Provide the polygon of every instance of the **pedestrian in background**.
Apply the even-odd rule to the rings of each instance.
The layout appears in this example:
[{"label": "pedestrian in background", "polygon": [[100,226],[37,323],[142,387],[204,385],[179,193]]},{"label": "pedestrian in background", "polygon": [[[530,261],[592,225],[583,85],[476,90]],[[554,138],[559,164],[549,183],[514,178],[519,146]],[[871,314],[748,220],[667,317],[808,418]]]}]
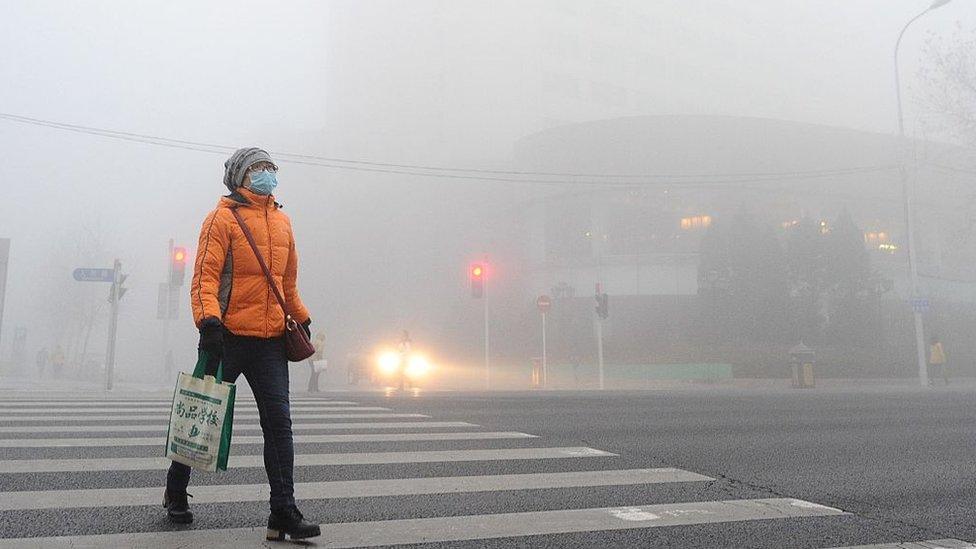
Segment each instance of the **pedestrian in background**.
[{"label": "pedestrian in background", "polygon": [[933,335],[930,340],[929,353],[929,385],[933,384],[932,378],[934,375],[934,370],[939,369],[945,384],[948,385],[947,360],[943,345],[938,336]]},{"label": "pedestrian in background", "polygon": [[324,370],[325,362],[324,364],[325,334],[319,331],[312,342],[315,352],[307,361],[310,371],[307,392],[312,393],[319,393],[319,379],[320,375]]},{"label": "pedestrian in background", "polygon": [[47,347],[43,347],[39,349],[36,355],[36,370],[38,374],[43,374],[47,366],[49,353]]},{"label": "pedestrian in background", "polygon": [[61,345],[56,345],[50,356],[50,362],[52,369],[53,377],[59,379],[63,376],[64,372],[65,358],[65,354]]},{"label": "pedestrian in background", "polygon": [[[231,193],[221,198],[202,226],[190,290],[193,316],[200,333],[199,348],[212,358],[207,370],[212,376],[222,360],[224,382],[234,382],[243,373],[254,395],[264,439],[264,463],[270,487],[270,509],[267,538],[272,540],[303,539],[320,535],[320,525],[307,522],[297,507],[294,496],[294,448],[289,398],[289,376],[284,335],[287,313],[308,334],[311,321],[297,290],[298,258],[290,220],[271,193],[277,185],[277,167],[267,152],[258,148],[244,148],[236,151],[225,163],[224,184]],[[164,503],[171,522],[192,523],[193,517],[188,506],[190,467],[174,461],[168,472]],[[257,255],[250,245],[241,224],[246,225],[285,302],[286,313],[277,303]]]}]

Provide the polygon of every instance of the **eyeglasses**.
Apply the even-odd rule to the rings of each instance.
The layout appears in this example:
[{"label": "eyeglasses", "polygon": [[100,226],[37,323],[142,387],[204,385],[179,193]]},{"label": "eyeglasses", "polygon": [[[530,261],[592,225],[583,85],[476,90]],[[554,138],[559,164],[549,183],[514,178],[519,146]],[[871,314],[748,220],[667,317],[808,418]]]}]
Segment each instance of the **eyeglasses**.
[{"label": "eyeglasses", "polygon": [[248,168],[247,173],[249,174],[253,172],[263,171],[267,171],[275,173],[279,170],[275,165],[268,162],[259,162],[252,165]]}]

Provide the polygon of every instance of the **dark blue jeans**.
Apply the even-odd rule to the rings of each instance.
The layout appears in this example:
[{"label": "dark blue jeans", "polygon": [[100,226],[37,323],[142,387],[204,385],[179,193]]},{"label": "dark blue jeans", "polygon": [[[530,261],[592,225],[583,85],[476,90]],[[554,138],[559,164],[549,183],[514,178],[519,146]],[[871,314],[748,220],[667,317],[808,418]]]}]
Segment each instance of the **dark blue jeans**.
[{"label": "dark blue jeans", "polygon": [[[264,463],[270,486],[270,507],[275,511],[294,504],[294,447],[290,414],[288,365],[283,338],[264,338],[235,336],[227,333],[224,340],[223,361],[223,381],[234,382],[243,373],[254,395],[259,414],[264,440]],[[167,476],[167,488],[172,492],[181,492],[186,490],[189,483],[191,468],[173,461]]]}]

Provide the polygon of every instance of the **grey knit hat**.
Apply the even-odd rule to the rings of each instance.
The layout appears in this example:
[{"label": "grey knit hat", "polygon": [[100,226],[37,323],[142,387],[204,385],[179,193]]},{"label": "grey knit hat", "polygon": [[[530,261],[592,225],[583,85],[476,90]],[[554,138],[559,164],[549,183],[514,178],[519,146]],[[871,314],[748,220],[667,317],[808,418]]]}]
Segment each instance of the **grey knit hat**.
[{"label": "grey knit hat", "polygon": [[270,162],[277,170],[277,166],[272,160],[268,152],[259,148],[249,147],[251,148],[241,148],[234,152],[224,164],[225,168],[225,172],[223,180],[224,185],[232,192],[241,186],[244,176],[248,168],[254,164],[260,162]]}]

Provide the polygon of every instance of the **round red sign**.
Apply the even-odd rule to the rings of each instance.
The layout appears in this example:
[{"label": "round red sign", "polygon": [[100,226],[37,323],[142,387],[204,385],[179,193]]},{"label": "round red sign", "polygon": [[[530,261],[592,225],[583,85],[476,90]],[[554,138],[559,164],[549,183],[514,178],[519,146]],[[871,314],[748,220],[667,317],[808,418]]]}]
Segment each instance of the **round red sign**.
[{"label": "round red sign", "polygon": [[536,304],[540,312],[545,313],[550,310],[552,305],[552,301],[550,297],[546,295],[542,295],[537,298]]}]

